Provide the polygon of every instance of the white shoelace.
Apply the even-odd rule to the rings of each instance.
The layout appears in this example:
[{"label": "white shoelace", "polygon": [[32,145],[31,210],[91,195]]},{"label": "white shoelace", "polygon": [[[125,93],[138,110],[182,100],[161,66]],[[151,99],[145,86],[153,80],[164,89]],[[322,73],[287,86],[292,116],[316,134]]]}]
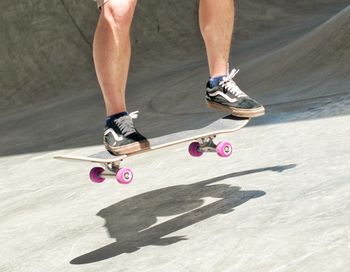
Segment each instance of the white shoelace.
[{"label": "white shoelace", "polygon": [[222,78],[224,79],[220,82],[219,81],[219,85],[223,87],[228,91],[235,95],[237,97],[242,97],[247,96],[237,85],[233,79],[239,71],[239,69],[233,69],[230,74],[228,69],[228,76]]},{"label": "white shoelace", "polygon": [[[136,130],[135,128],[132,120],[137,118],[138,116],[139,111],[135,111],[130,113],[126,116],[123,116],[115,120],[114,119],[114,124],[118,127],[122,134],[127,136],[135,132],[136,132]],[[127,118],[128,117],[130,118]]]},{"label": "white shoelace", "polygon": [[136,111],[129,113],[129,116],[133,119],[137,119],[139,111]]}]

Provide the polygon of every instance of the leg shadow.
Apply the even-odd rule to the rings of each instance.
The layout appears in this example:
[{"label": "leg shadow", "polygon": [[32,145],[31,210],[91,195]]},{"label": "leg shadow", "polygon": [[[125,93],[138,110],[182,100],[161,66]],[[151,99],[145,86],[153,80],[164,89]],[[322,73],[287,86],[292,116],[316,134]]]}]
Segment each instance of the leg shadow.
[{"label": "leg shadow", "polygon": [[[103,209],[96,214],[105,219],[105,226],[111,238],[116,238],[115,242],[71,260],[70,264],[84,264],[96,262],[117,256],[121,254],[134,252],[143,247],[151,245],[165,246],[173,244],[183,240],[188,240],[183,236],[177,236],[165,237],[177,231],[202,221],[216,215],[232,212],[234,208],[246,202],[251,199],[263,196],[266,193],[262,191],[244,191],[239,187],[235,187],[225,184],[212,184],[229,178],[267,171],[281,172],[296,167],[295,163],[290,165],[278,166],[244,171],[225,175],[188,185],[181,185],[169,187],[141,194],[122,201]],[[157,224],[157,217],[166,216],[174,216],[180,215],[161,224]],[[206,206],[202,206],[206,197],[218,198],[219,200]]]}]

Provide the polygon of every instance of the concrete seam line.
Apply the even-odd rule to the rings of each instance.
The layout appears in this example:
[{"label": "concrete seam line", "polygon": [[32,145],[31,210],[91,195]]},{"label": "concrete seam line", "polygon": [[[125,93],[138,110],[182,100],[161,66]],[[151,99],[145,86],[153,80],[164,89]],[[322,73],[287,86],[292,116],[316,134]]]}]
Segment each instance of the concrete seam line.
[{"label": "concrete seam line", "polygon": [[70,13],[68,8],[64,1],[65,0],[60,0],[61,3],[64,9],[74,25],[79,33],[81,37],[90,48],[92,48],[92,46],[89,41],[87,37],[85,36],[83,32],[74,19],[71,13]]}]

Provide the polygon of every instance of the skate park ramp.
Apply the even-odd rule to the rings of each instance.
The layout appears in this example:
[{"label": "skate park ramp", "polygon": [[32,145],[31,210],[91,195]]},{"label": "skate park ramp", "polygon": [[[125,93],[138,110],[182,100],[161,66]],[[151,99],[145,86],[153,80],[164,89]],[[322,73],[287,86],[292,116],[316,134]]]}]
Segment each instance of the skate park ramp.
[{"label": "skate park ramp", "polygon": [[[56,1],[52,2],[26,1],[6,1],[2,1],[1,48],[2,55],[1,66],[1,124],[3,131],[0,155],[7,155],[97,144],[101,143],[101,130],[103,126],[104,108],[92,61],[92,40],[98,14],[94,1]],[[348,94],[349,71],[348,58],[349,54],[348,1],[304,1],[298,4],[293,4],[286,1],[237,1],[236,30],[232,50],[231,65],[241,69],[237,81],[250,95],[263,102],[271,112],[280,104],[285,108],[306,107],[317,100]],[[200,125],[218,116],[205,108],[203,97],[204,87],[208,74],[203,43],[198,28],[197,1],[188,1],[180,4],[174,1],[141,1],[136,12],[132,33],[133,53],[127,100],[130,111],[140,110],[139,126],[149,137],[196,127],[200,115]],[[176,121],[188,117],[186,124]],[[85,133],[80,132],[82,119]]]},{"label": "skate park ramp", "polygon": [[[197,159],[188,157],[185,144],[133,157],[124,162],[135,171],[135,182],[125,187],[111,181],[97,185],[88,183],[87,174],[92,165],[52,160],[53,156],[63,154],[90,154],[101,149],[105,113],[100,89],[95,75],[92,54],[93,35],[98,18],[96,3],[89,0],[16,1],[4,0],[0,3],[1,10],[0,39],[0,113],[0,168],[2,173],[0,191],[0,238],[4,245],[0,249],[0,271],[116,271],[225,271],[345,271],[349,266],[349,193],[350,131],[350,0],[308,0],[304,1],[270,0],[236,0],[235,36],[232,45],[230,65],[241,70],[236,79],[241,88],[266,106],[267,114],[251,121],[247,127],[228,137],[235,147],[234,156],[224,161],[211,153]],[[132,29],[133,56],[127,90],[128,111],[141,111],[136,123],[139,130],[149,137],[203,127],[223,114],[207,109],[204,100],[204,90],[208,75],[205,51],[198,25],[198,1],[149,0],[138,2]]]}]

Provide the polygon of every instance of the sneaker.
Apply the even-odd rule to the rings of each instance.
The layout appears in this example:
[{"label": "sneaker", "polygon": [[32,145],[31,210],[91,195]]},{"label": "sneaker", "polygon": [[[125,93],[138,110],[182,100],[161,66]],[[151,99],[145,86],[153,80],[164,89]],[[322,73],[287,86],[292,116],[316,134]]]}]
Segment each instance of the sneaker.
[{"label": "sneaker", "polygon": [[107,125],[105,126],[104,133],[104,144],[107,150],[111,153],[115,155],[119,155],[128,154],[140,151],[149,148],[149,143],[146,138],[137,131],[134,126],[133,119],[137,118],[137,111],[132,113],[123,115],[115,119]]},{"label": "sneaker", "polygon": [[248,118],[261,116],[265,114],[265,110],[263,106],[258,102],[251,98],[240,89],[234,81],[233,79],[240,70],[233,69],[231,73],[221,79],[213,86],[209,80],[206,88],[206,102],[208,107],[221,110],[222,111],[230,112],[233,115],[239,117],[244,117]]}]

